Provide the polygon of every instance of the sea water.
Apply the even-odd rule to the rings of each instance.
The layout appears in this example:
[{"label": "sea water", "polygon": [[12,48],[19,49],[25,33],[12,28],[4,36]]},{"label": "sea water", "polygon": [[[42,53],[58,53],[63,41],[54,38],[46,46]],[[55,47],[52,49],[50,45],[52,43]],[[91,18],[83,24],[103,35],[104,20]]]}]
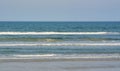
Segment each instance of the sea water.
[{"label": "sea water", "polygon": [[69,58],[67,59],[74,58],[120,58],[120,22],[0,22],[0,56],[1,60],[3,58],[28,58],[32,59],[36,58],[40,59],[43,58]]}]

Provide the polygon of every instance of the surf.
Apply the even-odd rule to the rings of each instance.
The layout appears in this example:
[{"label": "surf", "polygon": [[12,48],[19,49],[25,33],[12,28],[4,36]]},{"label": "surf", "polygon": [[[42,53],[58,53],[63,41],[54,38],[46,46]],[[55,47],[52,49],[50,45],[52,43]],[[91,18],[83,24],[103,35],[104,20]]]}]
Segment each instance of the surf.
[{"label": "surf", "polygon": [[118,43],[14,43],[16,44],[12,43],[6,43],[0,44],[0,46],[120,46],[120,45],[119,41]]},{"label": "surf", "polygon": [[0,35],[104,35],[111,34],[115,35],[120,34],[120,32],[0,32]]}]

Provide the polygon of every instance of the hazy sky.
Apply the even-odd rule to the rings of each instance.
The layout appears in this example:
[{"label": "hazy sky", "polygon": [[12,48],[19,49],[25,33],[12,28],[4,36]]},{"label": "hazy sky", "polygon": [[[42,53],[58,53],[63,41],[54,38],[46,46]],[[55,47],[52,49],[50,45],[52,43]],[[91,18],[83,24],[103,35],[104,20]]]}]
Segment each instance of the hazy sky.
[{"label": "hazy sky", "polygon": [[120,0],[0,0],[0,21],[120,21]]}]

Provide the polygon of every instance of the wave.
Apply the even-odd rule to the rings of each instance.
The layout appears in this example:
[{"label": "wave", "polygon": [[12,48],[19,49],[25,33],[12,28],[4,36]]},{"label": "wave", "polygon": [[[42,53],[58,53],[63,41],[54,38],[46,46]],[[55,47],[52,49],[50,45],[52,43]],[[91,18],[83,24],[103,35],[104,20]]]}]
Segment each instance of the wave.
[{"label": "wave", "polygon": [[33,59],[37,58],[40,59],[45,59],[43,58],[52,59],[74,59],[78,58],[83,59],[90,59],[95,58],[93,59],[106,58],[120,58],[120,54],[77,54],[67,55],[53,54],[40,54],[34,55],[36,54],[32,55],[26,55],[20,54],[18,55],[13,55],[0,57],[0,59],[21,59],[19,58],[26,59],[24,58]]},{"label": "wave", "polygon": [[35,54],[33,55],[14,55],[12,56],[19,57],[48,57],[55,56],[55,54]]},{"label": "wave", "polygon": [[0,46],[120,46],[120,43],[118,42],[114,43],[16,43],[14,44],[10,43],[6,43],[0,44]]},{"label": "wave", "polygon": [[117,34],[115,35],[120,34],[120,32],[0,32],[0,35],[100,35],[113,34]]}]

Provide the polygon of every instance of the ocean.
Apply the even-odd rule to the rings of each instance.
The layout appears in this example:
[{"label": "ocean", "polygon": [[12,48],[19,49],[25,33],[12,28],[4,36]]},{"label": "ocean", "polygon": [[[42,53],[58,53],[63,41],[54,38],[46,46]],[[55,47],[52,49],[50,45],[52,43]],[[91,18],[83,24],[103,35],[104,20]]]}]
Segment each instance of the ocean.
[{"label": "ocean", "polygon": [[0,59],[68,59],[83,58],[87,59],[94,58],[120,58],[120,22],[0,22]]}]

